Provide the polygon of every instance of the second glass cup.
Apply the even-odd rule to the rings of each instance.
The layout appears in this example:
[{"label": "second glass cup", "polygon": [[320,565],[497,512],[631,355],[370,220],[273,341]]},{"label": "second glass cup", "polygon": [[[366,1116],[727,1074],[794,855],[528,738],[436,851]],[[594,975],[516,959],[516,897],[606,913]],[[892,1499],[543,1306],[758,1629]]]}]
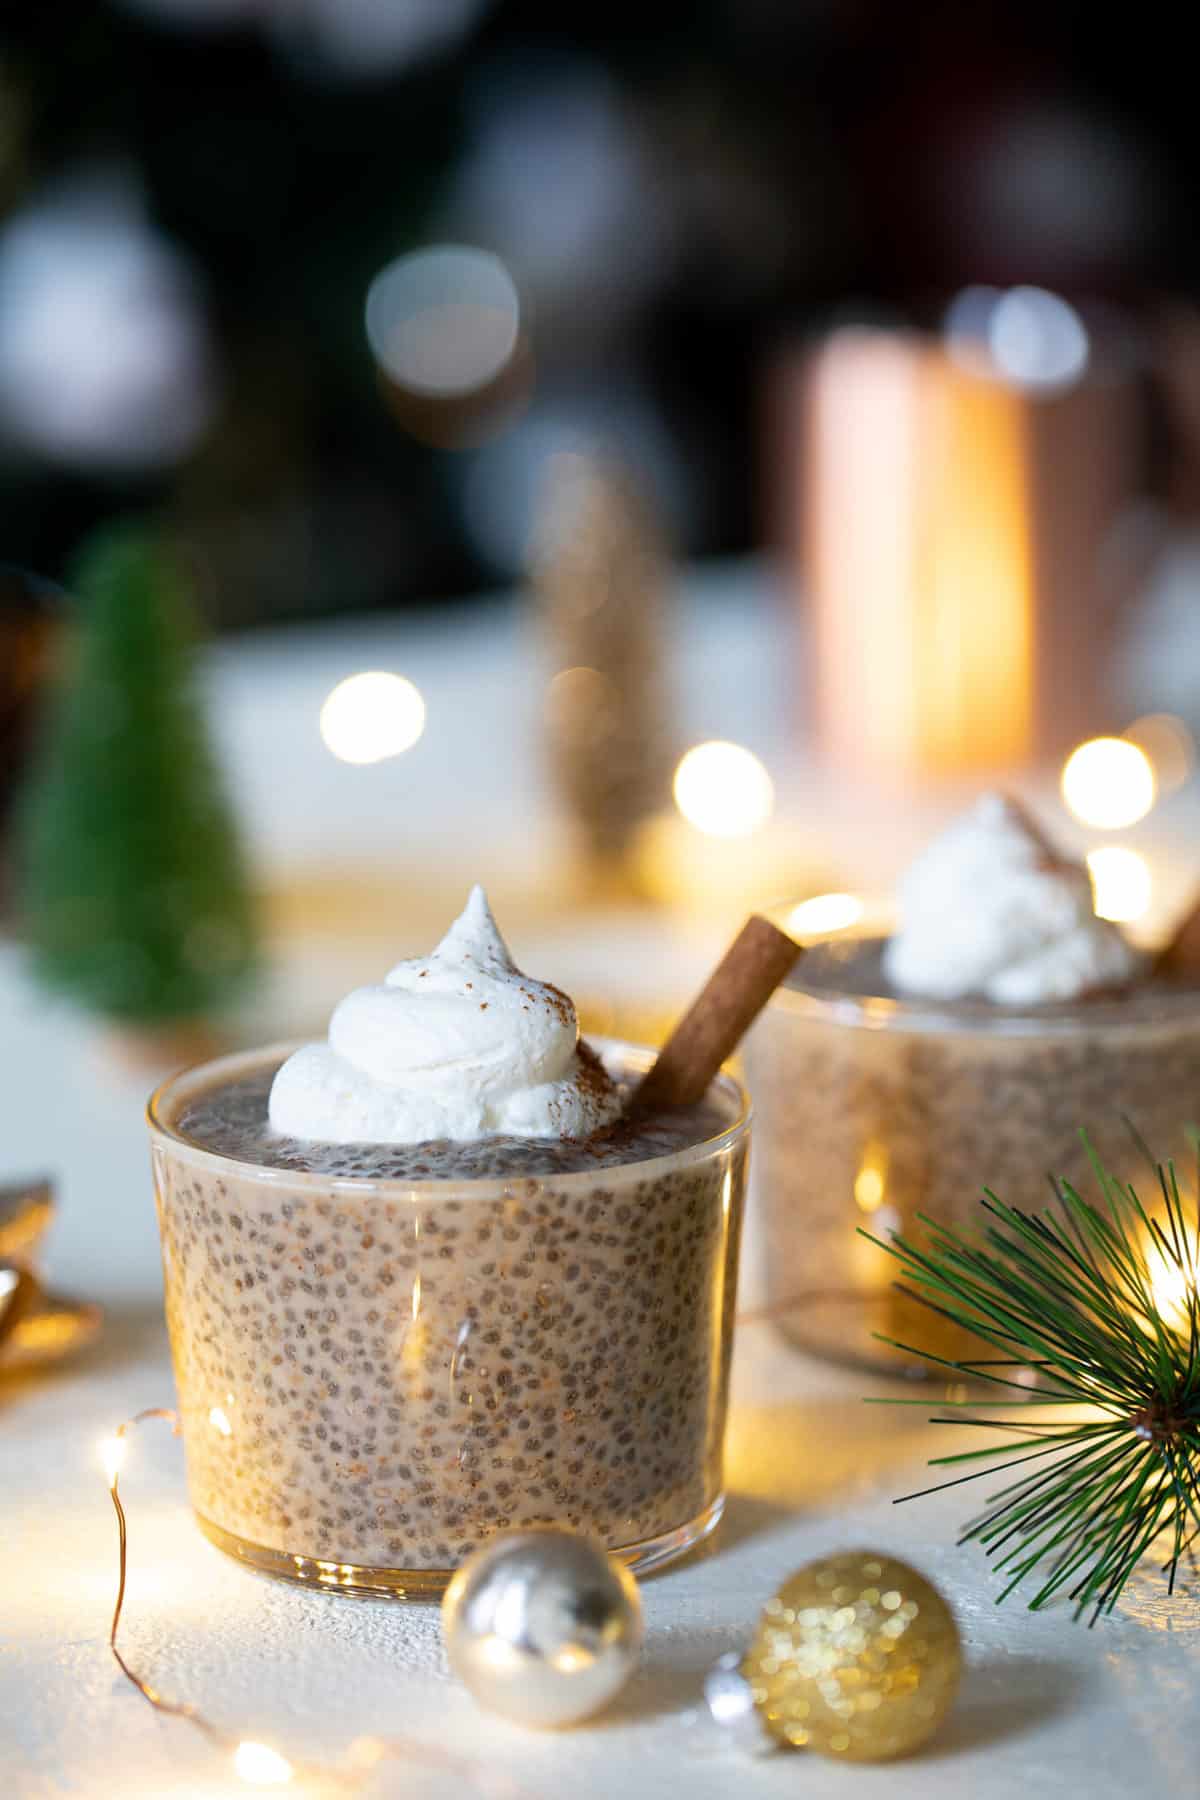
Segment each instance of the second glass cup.
[{"label": "second glass cup", "polygon": [[[727,1123],[719,1135],[669,1154],[567,1174],[407,1181],[333,1177],[237,1161],[194,1144],[176,1126],[184,1106],[209,1087],[279,1065],[289,1047],[222,1059],[171,1079],[150,1100],[149,1117],[170,1334],[192,1501],[200,1526],[222,1549],[267,1572],[343,1590],[398,1595],[439,1592],[469,1550],[504,1527],[558,1524],[589,1533],[641,1571],[680,1555],[718,1523],[723,1506],[722,1454],[750,1120],[744,1091],[720,1076],[709,1094]],[[617,1079],[634,1080],[652,1062],[652,1052],[599,1041],[596,1046]]]},{"label": "second glass cup", "polygon": [[1186,1128],[1195,1117],[1200,1061],[1200,1012],[1195,991],[1155,982],[1122,994],[1018,1012],[968,1000],[936,1004],[887,996],[868,985],[880,945],[844,939],[814,946],[765,1009],[747,1039],[746,1063],[756,1105],[756,1179],[766,1239],[768,1303],[782,1332],[798,1345],[826,1356],[912,1377],[940,1375],[916,1350],[953,1360],[985,1353],[967,1334],[896,1289],[901,1267],[859,1228],[885,1241],[893,1231],[921,1238],[920,1214],[974,1236],[987,1222],[980,1203],[985,1186],[1010,1203],[1034,1211],[1049,1202],[1051,1177],[1066,1178],[1090,1196],[1096,1187],[1080,1132],[1085,1129],[1110,1171],[1152,1200],[1158,1182],[1125,1121],[1132,1121],[1155,1157],[1191,1163]]}]

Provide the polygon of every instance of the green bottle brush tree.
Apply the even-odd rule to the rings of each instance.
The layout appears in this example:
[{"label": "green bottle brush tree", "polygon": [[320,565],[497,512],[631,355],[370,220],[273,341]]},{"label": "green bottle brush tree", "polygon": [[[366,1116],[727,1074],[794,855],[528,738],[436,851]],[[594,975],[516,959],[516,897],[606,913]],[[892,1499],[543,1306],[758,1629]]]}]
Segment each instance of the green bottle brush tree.
[{"label": "green bottle brush tree", "polygon": [[47,984],[124,1026],[160,1031],[209,1018],[237,994],[256,963],[255,917],[241,848],[209,742],[193,675],[194,624],[189,584],[178,556],[162,536],[145,528],[110,527],[86,547],[69,586],[80,609],[57,692],[51,704],[41,749],[22,802],[19,904],[36,970]]}]

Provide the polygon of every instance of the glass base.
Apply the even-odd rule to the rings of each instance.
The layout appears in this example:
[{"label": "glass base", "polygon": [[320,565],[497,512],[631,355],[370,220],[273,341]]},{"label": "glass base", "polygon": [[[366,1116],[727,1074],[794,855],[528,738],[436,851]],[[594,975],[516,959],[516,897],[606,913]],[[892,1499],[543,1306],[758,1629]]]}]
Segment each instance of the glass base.
[{"label": "glass base", "polygon": [[[909,1382],[943,1385],[972,1378],[944,1365],[990,1353],[979,1339],[917,1303],[897,1294],[866,1295],[852,1290],[825,1290],[788,1298],[786,1303],[768,1301],[766,1313],[781,1335],[801,1351],[844,1368]],[[939,1361],[927,1361],[917,1351],[927,1348]],[[898,1348],[897,1343],[918,1347],[910,1350]]]},{"label": "glass base", "polygon": [[[195,1516],[200,1529],[216,1547],[254,1571],[305,1586],[362,1598],[415,1600],[440,1598],[456,1570],[450,1568],[414,1570],[311,1559],[264,1546],[232,1534],[197,1512]],[[679,1560],[715,1530],[724,1514],[726,1496],[722,1492],[701,1513],[671,1531],[631,1544],[614,1547],[610,1553],[639,1577]]]}]

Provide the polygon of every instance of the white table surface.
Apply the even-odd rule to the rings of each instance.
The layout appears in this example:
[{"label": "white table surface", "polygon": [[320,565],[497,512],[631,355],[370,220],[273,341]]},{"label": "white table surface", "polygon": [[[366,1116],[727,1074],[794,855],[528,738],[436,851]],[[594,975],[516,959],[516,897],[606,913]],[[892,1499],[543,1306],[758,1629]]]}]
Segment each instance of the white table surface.
[{"label": "white table surface", "polygon": [[[211,695],[217,738],[254,851],[271,872],[393,871],[409,883],[416,863],[460,879],[529,887],[556,877],[563,842],[541,757],[541,722],[548,667],[536,624],[518,598],[506,596],[438,611],[251,634],[218,646],[211,659]],[[668,683],[674,735],[680,748],[710,738],[732,739],[764,759],[775,783],[777,808],[770,835],[857,888],[880,893],[943,818],[975,792],[979,781],[884,787],[820,766],[808,751],[803,612],[779,575],[755,560],[691,570],[674,599]],[[320,705],[337,680],[372,667],[393,670],[413,679],[427,702],[426,728],[416,746],[398,758],[367,767],[351,767],[329,756],[316,729]],[[1155,918],[1171,916],[1200,876],[1200,782],[1188,788],[1165,797],[1144,822],[1118,837],[1148,854],[1155,873]],[[1079,850],[1105,839],[1076,827],[1059,800],[1055,769],[1009,782],[1034,802],[1048,827]],[[731,858],[753,858],[756,839],[726,845]],[[1126,721],[1116,716],[1098,723],[1111,731]]]},{"label": "white table surface", "polygon": [[[567,1735],[531,1736],[482,1714],[446,1671],[435,1608],[313,1595],[246,1574],[201,1539],[186,1510],[179,1445],[151,1426],[133,1440],[124,1481],[133,1544],[125,1646],[134,1664],[169,1693],[184,1690],[239,1735],[268,1740],[294,1755],[334,1759],[357,1734],[407,1734],[506,1773],[530,1800],[650,1800],[888,1793],[904,1800],[1195,1795],[1200,1787],[1200,1596],[1194,1583],[1169,1604],[1153,1571],[1138,1576],[1119,1616],[1088,1632],[1059,1607],[1041,1615],[992,1604],[998,1585],[978,1550],[954,1548],[955,1529],[971,1510],[969,1490],[895,1509],[891,1498],[925,1482],[923,1460],[943,1441],[918,1408],[885,1411],[860,1404],[875,1384],[798,1357],[763,1323],[742,1328],[736,1353],[727,1522],[705,1554],[644,1584],[648,1634],[642,1669],[608,1717]],[[94,1352],[38,1381],[0,1384],[0,1795],[5,1800],[212,1800],[250,1792],[188,1724],[155,1716],[120,1678],[105,1649],[117,1545],[96,1445],[123,1417],[172,1399],[141,1108],[148,1075],[118,1066],[104,1034],[29,988],[16,948],[0,946],[0,1180],[46,1170],[58,1179],[63,1207],[49,1256],[55,1282],[106,1304],[108,1329]],[[748,1764],[723,1742],[702,1708],[701,1679],[717,1655],[744,1642],[763,1601],[790,1570],[822,1550],[857,1542],[906,1556],[939,1582],[959,1613],[969,1665],[958,1708],[933,1746],[903,1765],[857,1770],[790,1755]],[[472,668],[488,692],[525,678],[511,612],[452,628],[369,625],[356,636],[319,631],[222,651],[214,666],[215,700],[240,804],[281,869],[319,862],[334,838],[344,858],[367,855],[382,807],[409,783],[405,838],[434,854],[447,825],[432,796],[443,764],[364,771],[325,765],[312,741],[316,705],[335,678],[360,666],[394,666],[418,679],[430,703],[430,741],[447,695],[470,693]],[[745,573],[697,599],[685,707],[698,735],[736,736],[777,761],[784,795],[818,791],[790,756],[783,705],[746,704],[744,689],[776,658],[780,625],[764,589]],[[487,779],[467,759],[455,764],[458,835],[499,860],[506,845],[493,823],[496,781],[509,786],[508,828],[540,819],[531,741],[510,732]],[[290,1021],[320,1013],[343,970],[291,945],[273,999]],[[401,1797],[467,1795],[462,1779],[415,1763],[383,1767],[372,1792]],[[566,980],[595,964],[595,945],[560,934],[531,967]],[[687,986],[700,950],[687,942],[660,966],[666,987]],[[753,1299],[758,1269],[752,1221],[745,1291]],[[919,824],[915,810],[894,834],[891,855]],[[631,960],[655,960],[643,926]],[[729,593],[739,594],[740,628],[729,627]]]}]

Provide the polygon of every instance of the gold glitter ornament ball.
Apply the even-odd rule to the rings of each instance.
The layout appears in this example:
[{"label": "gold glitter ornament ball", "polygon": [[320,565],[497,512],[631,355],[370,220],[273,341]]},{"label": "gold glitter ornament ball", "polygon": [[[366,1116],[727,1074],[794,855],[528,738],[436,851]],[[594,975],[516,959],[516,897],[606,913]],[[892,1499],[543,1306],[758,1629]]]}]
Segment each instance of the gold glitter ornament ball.
[{"label": "gold glitter ornament ball", "polygon": [[953,1701],[961,1670],[960,1643],[951,1609],[935,1588],[907,1564],[868,1549],[832,1554],[806,1565],[790,1578],[768,1604],[741,1668],[764,1726],[782,1743],[849,1761],[875,1761],[900,1756],[916,1748],[936,1730]]}]

